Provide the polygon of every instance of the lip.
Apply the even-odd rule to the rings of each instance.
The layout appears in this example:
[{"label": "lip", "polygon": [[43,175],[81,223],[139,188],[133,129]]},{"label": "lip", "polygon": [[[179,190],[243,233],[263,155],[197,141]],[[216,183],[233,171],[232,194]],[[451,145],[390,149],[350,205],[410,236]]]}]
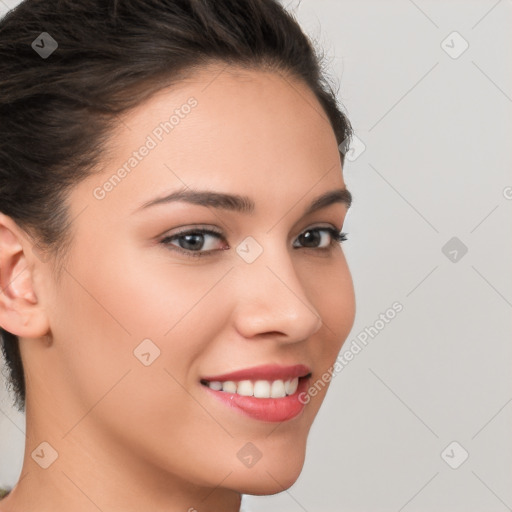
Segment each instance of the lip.
[{"label": "lip", "polygon": [[256,420],[271,422],[282,422],[290,420],[298,416],[305,409],[306,404],[300,401],[299,397],[302,393],[306,392],[309,386],[310,377],[300,377],[298,387],[295,393],[281,398],[257,398],[253,396],[244,396],[233,393],[213,390],[207,386],[200,386],[214,398],[220,401],[235,411]]},{"label": "lip", "polygon": [[305,365],[300,364],[292,366],[264,365],[215,376],[205,377],[200,381],[219,381],[223,382],[229,380],[237,381],[244,380],[286,380],[297,377],[299,381],[296,393],[280,398],[257,398],[253,396],[244,396],[229,392],[213,390],[206,385],[201,386],[205,392],[237,412],[256,420],[270,422],[282,422],[290,420],[298,416],[303,410],[306,404],[299,400],[299,396],[307,391],[311,377],[311,369]]},{"label": "lip", "polygon": [[253,380],[276,380],[280,379],[285,380],[291,379],[297,377],[304,377],[312,372],[308,366],[301,364],[296,365],[289,366],[273,365],[262,365],[232,372],[214,376],[205,376],[200,380],[215,381],[219,381],[223,382],[228,381]]}]

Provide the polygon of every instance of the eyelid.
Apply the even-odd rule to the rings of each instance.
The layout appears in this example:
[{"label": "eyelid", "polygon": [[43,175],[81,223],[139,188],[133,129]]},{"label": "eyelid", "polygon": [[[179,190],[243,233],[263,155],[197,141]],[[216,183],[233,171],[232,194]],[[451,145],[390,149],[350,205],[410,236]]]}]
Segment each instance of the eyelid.
[{"label": "eyelid", "polygon": [[192,226],[185,226],[175,229],[177,230],[166,231],[163,236],[159,237],[161,241],[165,239],[177,236],[184,235],[197,232],[209,234],[224,238],[225,238],[224,234],[222,231],[212,227],[208,225],[194,225]]},{"label": "eyelid", "polygon": [[[181,227],[175,228],[177,230],[166,231],[164,235],[161,235],[160,239],[163,239],[179,235],[186,234],[198,231],[214,235],[217,235],[225,238],[223,231],[205,224],[205,225],[198,224],[196,225],[186,225]],[[340,229],[335,225],[331,223],[326,223],[321,225],[315,224],[309,225],[298,232],[297,236],[306,231],[310,229],[331,228],[339,232],[343,229],[343,225]]]}]

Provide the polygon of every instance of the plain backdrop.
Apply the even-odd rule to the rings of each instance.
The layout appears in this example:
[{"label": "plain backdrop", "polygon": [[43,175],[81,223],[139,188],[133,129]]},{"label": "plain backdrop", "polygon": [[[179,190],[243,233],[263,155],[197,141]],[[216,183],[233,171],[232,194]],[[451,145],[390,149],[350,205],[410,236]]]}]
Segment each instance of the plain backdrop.
[{"label": "plain backdrop", "polygon": [[[467,0],[461,1],[403,0],[282,0],[325,53],[327,70],[339,87],[339,98],[354,126],[357,138],[346,158],[345,179],[355,198],[344,228],[349,234],[344,248],[355,282],[357,309],[355,325],[341,352],[349,349],[353,340],[367,336],[367,343],[335,377],[311,432],[304,470],[294,486],[276,496],[244,498],[251,511],[309,512],[398,511],[503,512],[512,508],[512,346],[511,342],[512,280],[512,53],[510,44],[511,0]],[[0,485],[13,486],[22,468],[24,417],[10,408],[8,396],[0,385]],[[377,320],[397,301],[404,309],[385,325]],[[0,15],[18,2],[0,1]]]}]

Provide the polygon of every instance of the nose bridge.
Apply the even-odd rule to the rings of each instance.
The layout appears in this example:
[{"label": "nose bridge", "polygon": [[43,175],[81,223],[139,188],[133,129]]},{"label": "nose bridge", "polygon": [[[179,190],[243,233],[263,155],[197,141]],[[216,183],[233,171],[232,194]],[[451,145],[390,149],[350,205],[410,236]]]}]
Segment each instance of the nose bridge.
[{"label": "nose bridge", "polygon": [[254,241],[246,240],[247,246],[242,242],[237,250],[243,261],[239,263],[237,270],[238,279],[237,286],[237,292],[239,300],[237,322],[239,330],[248,338],[262,333],[277,332],[284,334],[291,341],[296,341],[309,337],[321,327],[322,321],[319,313],[309,299],[302,283],[295,270],[291,256],[285,247],[271,241],[269,236],[264,247],[260,245],[259,254],[253,260],[245,260],[244,256],[252,252],[254,258],[256,247]]}]

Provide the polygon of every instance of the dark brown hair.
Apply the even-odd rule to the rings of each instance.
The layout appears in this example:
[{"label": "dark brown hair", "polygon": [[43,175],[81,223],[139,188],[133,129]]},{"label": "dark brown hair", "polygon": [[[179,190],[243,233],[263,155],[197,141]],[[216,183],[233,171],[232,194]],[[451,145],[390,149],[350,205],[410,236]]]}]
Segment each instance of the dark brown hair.
[{"label": "dark brown hair", "polygon": [[[119,122],[118,116],[136,106],[164,87],[177,83],[188,73],[207,64],[216,63],[276,71],[301,81],[311,88],[322,106],[340,144],[346,147],[352,136],[352,129],[322,68],[324,60],[292,15],[274,0],[25,0],[0,20],[0,211],[14,220],[33,240],[40,257],[50,258],[56,277],[60,276],[67,248],[72,239],[66,202],[66,192],[97,169],[104,156],[108,137]],[[25,409],[25,381],[17,336],[0,328],[0,337],[11,389],[14,393],[15,404],[20,411]],[[57,42],[57,48],[46,57],[33,46],[50,48],[45,32]],[[341,150],[340,157],[343,165],[344,154]]]}]

